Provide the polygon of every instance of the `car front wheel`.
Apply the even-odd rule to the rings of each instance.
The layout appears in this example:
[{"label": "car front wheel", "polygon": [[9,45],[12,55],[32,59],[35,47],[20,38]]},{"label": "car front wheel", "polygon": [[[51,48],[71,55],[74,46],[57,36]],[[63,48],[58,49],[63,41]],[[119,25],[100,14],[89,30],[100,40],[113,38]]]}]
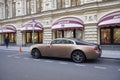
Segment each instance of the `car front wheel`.
[{"label": "car front wheel", "polygon": [[39,50],[37,49],[33,49],[31,52],[33,58],[37,59],[40,58],[41,55]]},{"label": "car front wheel", "polygon": [[74,51],[71,56],[72,60],[77,63],[81,63],[85,61],[86,59],[85,55],[83,55],[85,54],[80,51]]}]

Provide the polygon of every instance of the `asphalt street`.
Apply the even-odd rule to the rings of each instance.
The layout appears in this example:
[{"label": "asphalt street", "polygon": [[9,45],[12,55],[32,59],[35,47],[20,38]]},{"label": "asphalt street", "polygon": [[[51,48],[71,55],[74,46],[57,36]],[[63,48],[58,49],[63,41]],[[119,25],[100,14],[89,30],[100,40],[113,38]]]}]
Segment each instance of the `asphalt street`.
[{"label": "asphalt street", "polygon": [[27,52],[19,53],[18,51],[6,50],[0,50],[0,80],[120,80],[120,60],[116,59],[111,59],[101,58],[97,60],[90,60],[84,63],[75,63],[70,60],[63,59],[59,59],[53,58],[55,59],[49,58],[33,59],[30,54],[31,53]]}]

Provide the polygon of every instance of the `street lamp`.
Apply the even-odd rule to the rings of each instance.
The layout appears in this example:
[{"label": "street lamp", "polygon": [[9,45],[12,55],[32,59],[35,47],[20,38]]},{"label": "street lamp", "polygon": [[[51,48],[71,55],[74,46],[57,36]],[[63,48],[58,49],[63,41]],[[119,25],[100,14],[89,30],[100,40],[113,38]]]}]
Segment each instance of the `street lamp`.
[{"label": "street lamp", "polygon": [[32,17],[32,42],[34,45],[34,35],[35,23],[35,19],[36,18]]}]

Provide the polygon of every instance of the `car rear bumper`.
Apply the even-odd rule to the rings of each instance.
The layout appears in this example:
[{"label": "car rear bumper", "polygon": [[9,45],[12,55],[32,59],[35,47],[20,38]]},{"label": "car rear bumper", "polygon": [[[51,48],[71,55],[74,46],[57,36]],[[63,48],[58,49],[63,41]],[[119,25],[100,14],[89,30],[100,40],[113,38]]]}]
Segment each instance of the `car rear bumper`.
[{"label": "car rear bumper", "polygon": [[89,59],[96,59],[101,57],[102,53],[103,52],[100,52],[96,53],[92,53],[88,55],[86,55],[86,58]]}]

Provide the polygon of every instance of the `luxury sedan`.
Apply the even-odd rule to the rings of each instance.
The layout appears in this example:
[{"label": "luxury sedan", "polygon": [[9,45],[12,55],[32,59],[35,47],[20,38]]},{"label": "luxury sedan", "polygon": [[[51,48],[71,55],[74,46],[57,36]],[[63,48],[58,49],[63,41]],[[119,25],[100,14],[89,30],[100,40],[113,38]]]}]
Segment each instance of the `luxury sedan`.
[{"label": "luxury sedan", "polygon": [[100,45],[92,43],[90,43],[82,41],[72,38],[73,39],[65,38],[59,38],[57,39],[56,39],[50,42],[52,43],[48,44],[36,44],[31,46],[30,48],[32,57],[37,59],[43,56],[50,57],[66,58],[72,59],[74,62],[79,63],[86,61],[88,59],[96,59],[100,57],[102,52],[100,46]]}]

